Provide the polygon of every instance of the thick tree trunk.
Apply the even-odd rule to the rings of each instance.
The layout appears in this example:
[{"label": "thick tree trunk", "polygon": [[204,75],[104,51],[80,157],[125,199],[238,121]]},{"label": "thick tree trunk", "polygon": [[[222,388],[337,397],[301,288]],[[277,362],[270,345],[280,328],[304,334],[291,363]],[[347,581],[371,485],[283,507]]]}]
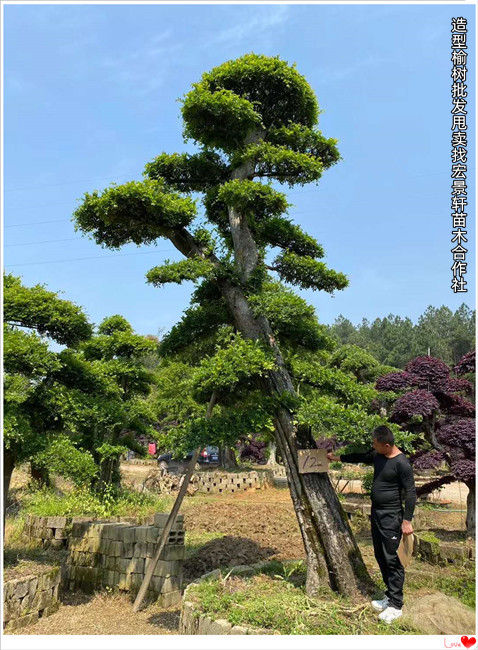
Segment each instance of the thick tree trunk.
[{"label": "thick tree trunk", "polygon": [[467,482],[467,487],[469,488],[469,492],[467,498],[467,509],[466,522],[467,536],[475,538],[476,534],[476,481]]},{"label": "thick tree trunk", "polygon": [[268,459],[266,465],[266,466],[271,467],[275,467],[277,464],[276,454],[277,446],[275,442],[271,442],[268,446],[268,453],[269,451]]},{"label": "thick tree trunk", "polygon": [[4,472],[3,481],[3,520],[4,524],[3,529],[5,533],[5,523],[6,511],[8,500],[9,489],[12,475],[15,465],[15,458],[12,452],[4,447],[3,454],[3,474]]},{"label": "thick tree trunk", "polygon": [[225,446],[219,446],[219,464],[221,468],[228,469],[233,469],[238,467],[236,456],[234,451],[231,447]]},{"label": "thick tree trunk", "polygon": [[[329,584],[331,588],[344,595],[353,596],[359,593],[370,595],[374,590],[374,585],[369,575],[347,520],[327,473],[311,474],[299,474],[297,449],[316,448],[316,442],[308,430],[296,431],[293,421],[293,413],[285,406],[278,406],[275,415],[276,443],[285,465],[293,502],[306,551],[308,571],[307,592],[312,595],[319,585]],[[279,400],[285,394],[295,395],[294,388],[269,324],[265,318],[253,316],[245,297],[239,288],[222,284],[221,289],[235,319],[236,326],[246,338],[260,339],[266,342],[274,352],[276,367],[262,381],[263,391]]]}]

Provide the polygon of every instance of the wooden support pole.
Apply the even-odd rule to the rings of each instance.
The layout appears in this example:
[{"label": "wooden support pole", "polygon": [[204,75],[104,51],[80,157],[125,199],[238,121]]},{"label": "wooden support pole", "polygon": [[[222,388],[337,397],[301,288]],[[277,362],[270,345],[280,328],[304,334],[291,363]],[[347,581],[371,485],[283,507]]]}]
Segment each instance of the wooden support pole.
[{"label": "wooden support pole", "polygon": [[[149,586],[154,571],[169,537],[170,532],[174,524],[185,495],[199,455],[201,448],[200,446],[195,452],[188,466],[178,495],[159,540],[159,544],[155,555],[150,563],[146,572],[141,586],[133,605],[133,613],[136,613],[140,608]],[[216,391],[213,391],[206,414],[206,418],[210,418],[217,398]]]}]

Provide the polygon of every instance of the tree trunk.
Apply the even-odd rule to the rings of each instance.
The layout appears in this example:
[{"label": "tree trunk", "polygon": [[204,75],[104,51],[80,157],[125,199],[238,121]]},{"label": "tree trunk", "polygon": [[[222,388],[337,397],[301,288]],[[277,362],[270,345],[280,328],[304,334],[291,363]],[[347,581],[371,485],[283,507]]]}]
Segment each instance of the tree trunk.
[{"label": "tree trunk", "polygon": [[8,500],[9,489],[12,475],[15,465],[15,458],[13,453],[8,449],[7,450],[4,445],[3,464],[4,468],[3,473],[4,473],[3,482],[3,521],[4,523],[3,530],[5,534],[5,523],[6,511]]},{"label": "tree trunk", "polygon": [[370,595],[375,589],[338,498],[327,473],[309,474],[299,474],[297,449],[316,448],[316,443],[308,429],[295,430],[292,411],[280,402],[285,394],[295,395],[294,388],[269,324],[264,317],[255,317],[251,311],[244,295],[238,287],[222,284],[221,290],[235,319],[236,326],[246,338],[260,339],[266,342],[274,352],[276,368],[261,380],[263,391],[276,399],[279,404],[275,412],[276,443],[285,465],[293,502],[307,555],[307,593],[313,595],[319,585],[329,584],[332,589],[344,595],[355,596],[359,593]]},{"label": "tree trunk", "polygon": [[476,537],[476,481],[471,481],[466,483],[469,490],[467,498],[467,510],[466,521],[467,537]]},{"label": "tree trunk", "polygon": [[271,467],[275,467],[277,464],[276,453],[277,447],[275,442],[271,442],[268,446],[269,455],[267,461],[266,466]]},{"label": "tree trunk", "polygon": [[30,470],[32,479],[41,487],[46,486],[50,486],[50,479],[49,472],[47,468],[42,466],[37,466],[34,462],[30,462]]},{"label": "tree trunk", "polygon": [[[343,595],[354,596],[360,593],[370,595],[374,590],[374,584],[370,577],[343,510],[327,473],[298,474],[298,449],[317,448],[309,428],[295,429],[292,410],[282,403],[284,395],[297,396],[268,320],[264,316],[255,317],[250,308],[243,289],[220,280],[219,286],[233,316],[238,330],[247,338],[263,340],[274,352],[276,369],[270,371],[261,381],[264,392],[274,398],[278,404],[274,417],[277,444],[285,465],[293,502],[307,555],[307,594],[314,595],[326,576],[331,588]],[[229,206],[229,220],[234,248],[236,269],[243,282],[247,282],[256,267],[259,257],[257,248],[249,228],[247,219]],[[254,166],[253,162],[247,162],[233,171],[232,178],[242,180],[253,178]],[[245,144],[263,139],[264,131],[258,130],[249,135]]]},{"label": "tree trunk", "polygon": [[219,464],[221,468],[228,469],[233,469],[238,467],[235,452],[231,447],[225,446],[219,446]]}]

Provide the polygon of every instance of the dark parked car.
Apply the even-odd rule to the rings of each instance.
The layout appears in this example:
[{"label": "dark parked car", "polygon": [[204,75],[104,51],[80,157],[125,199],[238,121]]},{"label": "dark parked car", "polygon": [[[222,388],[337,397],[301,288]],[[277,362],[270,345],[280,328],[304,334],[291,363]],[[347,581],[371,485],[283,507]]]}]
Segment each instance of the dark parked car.
[{"label": "dark parked car", "polygon": [[[157,460],[159,468],[164,470],[177,469],[181,466],[185,466],[190,461],[193,456],[194,452],[190,451],[185,458],[180,459],[174,458],[172,452],[165,453],[158,456]],[[206,446],[200,453],[196,465],[196,469],[199,469],[202,464],[219,463],[219,451],[218,447],[212,446]]]}]

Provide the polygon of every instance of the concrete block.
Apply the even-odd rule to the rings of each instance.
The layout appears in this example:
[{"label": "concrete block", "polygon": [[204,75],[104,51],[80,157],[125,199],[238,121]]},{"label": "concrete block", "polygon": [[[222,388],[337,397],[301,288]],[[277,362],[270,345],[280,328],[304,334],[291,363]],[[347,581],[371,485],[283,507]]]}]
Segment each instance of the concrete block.
[{"label": "concrete block", "polygon": [[[169,514],[163,513],[156,513],[154,516],[154,525],[159,528],[164,528],[168,520]],[[184,515],[179,513],[176,517],[175,523],[172,529],[181,529],[184,524]]]},{"label": "concrete block", "polygon": [[131,588],[132,574],[130,574],[120,573],[120,577],[118,583],[118,588],[121,590],[125,591],[129,591]]},{"label": "concrete block", "polygon": [[143,581],[144,577],[142,574],[136,573],[132,573],[131,576],[131,590],[135,591],[140,589],[138,588],[140,588]]},{"label": "concrete block", "polygon": [[111,540],[117,540],[118,529],[117,524],[109,524],[105,526],[104,533],[105,538]]},{"label": "concrete block", "polygon": [[64,528],[56,528],[55,530],[54,539],[57,540],[62,540],[66,538],[66,533]]},{"label": "concrete block", "polygon": [[112,541],[111,544],[112,554],[116,557],[118,557],[122,555],[123,548],[122,547],[122,542],[116,541]]},{"label": "concrete block", "polygon": [[158,542],[160,532],[163,532],[157,527],[153,526],[149,526],[147,527],[146,536],[146,542],[152,543],[154,544]]},{"label": "concrete block", "polygon": [[138,542],[134,544],[133,557],[140,557],[145,558],[147,555],[147,546],[146,542]]},{"label": "concrete block", "polygon": [[112,571],[116,570],[117,562],[117,557],[113,556],[106,556],[106,561],[105,565],[107,569]]},{"label": "concrete block", "polygon": [[51,517],[47,517],[46,526],[50,527],[51,528],[65,528],[67,524],[67,517],[57,516],[49,516]]},{"label": "concrete block", "polygon": [[161,594],[157,601],[161,607],[165,607],[166,608],[175,605],[179,604],[181,602],[182,594],[181,590],[169,593]]},{"label": "concrete block", "polygon": [[112,586],[116,585],[115,584],[115,571],[113,570],[108,570],[106,573],[106,581],[107,585]]},{"label": "concrete block", "polygon": [[144,573],[145,565],[145,561],[143,558],[135,557],[128,560],[128,565],[126,570],[127,572],[136,573]]},{"label": "concrete block", "polygon": [[185,556],[185,547],[183,546],[170,545],[166,545],[163,550],[160,558],[166,561],[175,560],[183,560]]},{"label": "concrete block", "polygon": [[159,560],[153,572],[153,576],[165,577],[173,575],[178,575],[180,571],[180,561],[169,561]]},{"label": "concrete block", "polygon": [[134,544],[132,543],[122,543],[122,557],[126,558],[130,558],[133,557],[134,553]]},{"label": "concrete block", "polygon": [[135,542],[138,543],[146,543],[147,539],[148,531],[149,527],[147,526],[137,526],[139,527],[135,527]]},{"label": "concrete block", "polygon": [[124,543],[128,543],[128,544],[136,542],[135,541],[135,528],[131,526],[130,526],[126,528],[125,527],[123,534],[123,539]]}]

